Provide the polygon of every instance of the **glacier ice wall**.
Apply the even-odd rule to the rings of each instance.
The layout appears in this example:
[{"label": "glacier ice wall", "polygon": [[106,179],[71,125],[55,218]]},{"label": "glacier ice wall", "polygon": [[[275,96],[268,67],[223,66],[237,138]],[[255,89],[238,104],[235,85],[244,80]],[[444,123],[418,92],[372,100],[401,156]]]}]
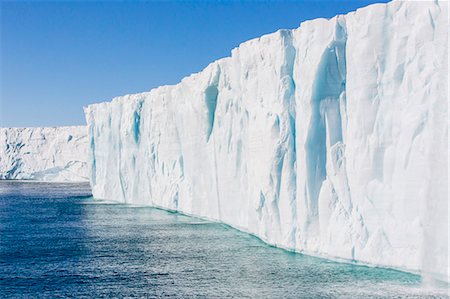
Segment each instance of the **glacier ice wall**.
[{"label": "glacier ice wall", "polygon": [[53,127],[31,128],[0,128],[0,179],[14,179],[48,181],[88,181],[88,175],[87,159],[88,151],[88,142],[87,129],[84,125],[74,127]]},{"label": "glacier ice wall", "polygon": [[138,204],[147,204],[220,221],[253,234],[273,245],[308,254],[415,271],[448,281],[448,102],[448,4],[444,2],[396,2],[377,4],[329,20],[321,19],[305,22],[296,30],[282,30],[244,43],[232,51],[232,55],[211,64],[201,72],[185,78],[177,85],[159,87],[148,92],[115,98],[110,102],[91,105],[85,108],[89,134],[90,178],[94,197]]}]

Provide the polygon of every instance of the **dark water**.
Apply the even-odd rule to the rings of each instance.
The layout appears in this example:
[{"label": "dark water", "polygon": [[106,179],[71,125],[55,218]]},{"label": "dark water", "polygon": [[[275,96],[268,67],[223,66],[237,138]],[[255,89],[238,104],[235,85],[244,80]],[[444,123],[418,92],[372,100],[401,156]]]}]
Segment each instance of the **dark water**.
[{"label": "dark water", "polygon": [[94,202],[89,196],[88,185],[70,184],[23,183],[0,181],[0,297],[4,298],[117,297],[134,297],[223,298],[227,297],[248,298],[446,298],[447,288],[425,288],[418,276],[397,271],[343,264],[287,252],[266,245],[257,239],[223,225],[150,208]]}]

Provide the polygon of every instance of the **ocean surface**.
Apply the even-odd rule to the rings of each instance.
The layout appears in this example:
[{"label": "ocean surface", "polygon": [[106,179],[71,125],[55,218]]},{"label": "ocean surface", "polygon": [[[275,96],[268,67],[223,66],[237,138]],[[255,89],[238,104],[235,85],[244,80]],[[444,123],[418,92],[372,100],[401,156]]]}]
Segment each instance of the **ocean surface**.
[{"label": "ocean surface", "polygon": [[292,253],[266,245],[258,239],[224,225],[148,207],[135,207],[111,202],[93,201],[88,184],[39,183],[0,181],[0,298],[56,298],[71,297],[80,298],[125,297],[166,298],[448,298],[448,289],[444,286],[423,284],[419,276],[398,271],[339,263]]}]

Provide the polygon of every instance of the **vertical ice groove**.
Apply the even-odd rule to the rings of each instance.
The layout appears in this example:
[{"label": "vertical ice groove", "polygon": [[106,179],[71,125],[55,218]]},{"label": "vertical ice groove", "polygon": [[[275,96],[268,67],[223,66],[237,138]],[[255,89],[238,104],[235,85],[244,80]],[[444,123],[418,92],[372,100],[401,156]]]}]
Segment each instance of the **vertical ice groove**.
[{"label": "vertical ice groove", "polygon": [[285,59],[281,69],[281,75],[282,81],[280,93],[285,109],[282,116],[281,128],[282,152],[282,157],[278,166],[280,177],[277,189],[278,220],[284,234],[282,238],[281,244],[286,244],[290,248],[295,248],[295,236],[297,228],[296,213],[297,208],[296,203],[296,194],[297,190],[296,181],[296,144],[295,140],[296,136],[296,108],[295,93],[296,87],[294,79],[294,72],[296,56],[296,50],[294,46],[294,36],[292,30],[282,31],[283,35],[283,41]]},{"label": "vertical ice groove", "polygon": [[89,152],[90,150],[91,164],[91,175],[90,173],[91,184],[96,185],[96,160],[95,141],[95,136],[94,131],[93,133],[94,127],[92,126],[89,127],[90,131],[90,147]]},{"label": "vertical ice groove", "polygon": [[[122,198],[126,203],[128,202],[128,198],[126,194],[127,187],[125,183],[124,172],[122,158],[124,149],[123,144],[122,118],[123,112],[122,114],[123,109],[119,109],[120,112],[117,118],[118,118],[118,136],[117,140],[118,144],[118,151],[117,149],[118,155],[117,164],[118,174],[119,184]],[[122,103],[119,105],[122,106]]]},{"label": "vertical ice groove", "polygon": [[214,170],[215,178],[215,189],[217,204],[217,215],[218,219],[221,219],[221,215],[220,190],[220,184],[218,167],[217,156],[217,151],[215,138],[213,135],[213,152],[214,166],[215,172]]},{"label": "vertical ice groove", "polygon": [[209,86],[205,89],[204,96],[204,100],[206,105],[207,111],[207,142],[210,139],[214,126],[217,103],[219,92],[218,88],[218,84],[220,76],[221,71],[218,65],[213,78],[210,80],[212,81]]},{"label": "vertical ice groove", "polygon": [[317,68],[312,90],[311,103],[312,113],[307,136],[306,145],[307,180],[308,204],[311,215],[314,219],[319,214],[318,203],[320,190],[327,175],[326,167],[327,161],[327,149],[334,145],[337,141],[342,141],[341,119],[339,107],[339,102],[345,86],[345,53],[345,29],[336,21],[335,34],[334,38],[322,54]]},{"label": "vertical ice groove", "polygon": [[138,101],[137,106],[133,114],[133,124],[132,131],[134,139],[134,140],[137,144],[139,142],[140,134],[140,122],[142,106],[142,101]]},{"label": "vertical ice groove", "polygon": [[207,127],[207,140],[208,142],[210,138],[213,130],[215,117],[215,112],[217,104],[218,92],[219,94],[218,88],[215,86],[208,86],[205,91],[205,103],[207,107],[208,114],[207,121],[208,122]]}]

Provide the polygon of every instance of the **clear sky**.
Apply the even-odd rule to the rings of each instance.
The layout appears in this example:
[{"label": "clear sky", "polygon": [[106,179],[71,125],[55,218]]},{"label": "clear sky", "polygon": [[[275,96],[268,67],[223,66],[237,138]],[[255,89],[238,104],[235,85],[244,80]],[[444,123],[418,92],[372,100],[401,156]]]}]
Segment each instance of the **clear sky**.
[{"label": "clear sky", "polygon": [[82,106],[92,103],[109,100],[115,96],[146,91],[161,85],[178,83],[184,76],[201,70],[212,61],[229,55],[232,48],[249,39],[284,28],[296,28],[301,21],[321,17],[327,18],[354,10],[375,2],[387,2],[383,0],[333,1],[292,1],[263,1],[241,2],[235,1],[133,2],[129,1],[123,2],[1,2],[0,126],[52,126],[85,124]]}]

